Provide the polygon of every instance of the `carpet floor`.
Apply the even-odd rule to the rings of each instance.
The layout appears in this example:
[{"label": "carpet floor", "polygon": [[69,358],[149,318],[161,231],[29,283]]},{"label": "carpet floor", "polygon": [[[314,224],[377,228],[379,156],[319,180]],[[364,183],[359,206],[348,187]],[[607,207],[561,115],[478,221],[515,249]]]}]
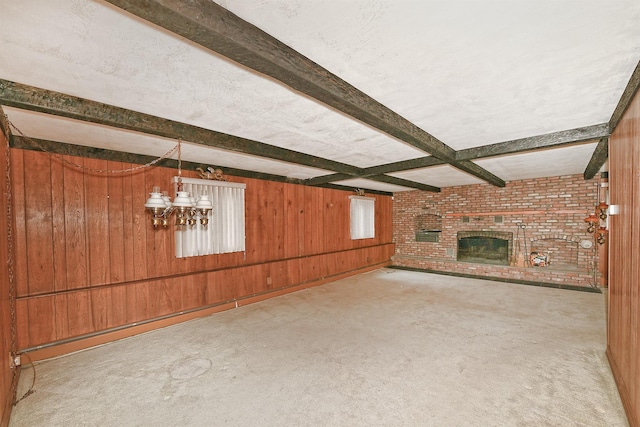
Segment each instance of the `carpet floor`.
[{"label": "carpet floor", "polygon": [[[180,324],[36,364],[36,391],[13,408],[10,426],[414,426],[628,426],[606,357],[605,295],[388,269],[381,269]],[[24,367],[20,380],[18,397],[31,385],[32,370]]]}]

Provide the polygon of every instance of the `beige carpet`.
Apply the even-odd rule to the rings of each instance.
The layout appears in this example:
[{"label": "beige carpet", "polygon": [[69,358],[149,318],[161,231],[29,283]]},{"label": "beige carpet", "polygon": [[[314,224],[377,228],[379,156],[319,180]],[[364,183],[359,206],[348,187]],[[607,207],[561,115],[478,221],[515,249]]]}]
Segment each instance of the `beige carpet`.
[{"label": "beige carpet", "polygon": [[[623,426],[627,423],[605,355],[605,304],[603,295],[386,269],[376,271],[247,306],[37,364],[36,392],[15,406],[10,426],[502,426]],[[19,390],[23,393],[31,383],[30,369],[24,369]]]}]

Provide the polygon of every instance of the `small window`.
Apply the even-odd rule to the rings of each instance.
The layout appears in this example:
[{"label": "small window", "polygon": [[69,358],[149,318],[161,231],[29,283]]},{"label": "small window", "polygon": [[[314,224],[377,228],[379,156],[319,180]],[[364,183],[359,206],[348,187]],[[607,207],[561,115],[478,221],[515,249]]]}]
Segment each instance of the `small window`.
[{"label": "small window", "polygon": [[[242,183],[235,183],[202,179],[182,178],[183,190],[189,192],[193,198],[197,199],[201,194],[208,194],[214,210],[208,215],[209,222],[206,226],[199,223],[191,226],[177,227],[175,233],[177,258],[234,252],[243,252],[245,248],[245,218],[244,193],[246,185]],[[177,177],[173,178],[177,189]]]},{"label": "small window", "polygon": [[350,196],[350,234],[352,240],[360,239],[373,238],[375,237],[375,198],[359,196]]}]

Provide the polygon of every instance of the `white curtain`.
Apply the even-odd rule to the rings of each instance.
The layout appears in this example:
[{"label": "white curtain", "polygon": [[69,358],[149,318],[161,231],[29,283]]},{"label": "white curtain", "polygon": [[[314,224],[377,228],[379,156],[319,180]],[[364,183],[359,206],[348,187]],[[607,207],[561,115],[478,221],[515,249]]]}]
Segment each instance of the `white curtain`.
[{"label": "white curtain", "polygon": [[[247,185],[240,183],[233,183],[200,179],[182,178],[183,190],[189,192],[196,200],[202,194],[208,194],[214,210],[208,215],[209,221],[208,225],[204,226],[199,222],[193,226],[176,227],[175,235],[176,243],[176,257],[178,258],[211,254],[216,254],[232,252],[241,252],[245,250],[244,192]],[[178,177],[174,177],[174,183],[177,192],[177,185]]]},{"label": "white curtain", "polygon": [[375,198],[356,196],[350,196],[350,231],[352,240],[358,239],[373,238],[375,237]]}]

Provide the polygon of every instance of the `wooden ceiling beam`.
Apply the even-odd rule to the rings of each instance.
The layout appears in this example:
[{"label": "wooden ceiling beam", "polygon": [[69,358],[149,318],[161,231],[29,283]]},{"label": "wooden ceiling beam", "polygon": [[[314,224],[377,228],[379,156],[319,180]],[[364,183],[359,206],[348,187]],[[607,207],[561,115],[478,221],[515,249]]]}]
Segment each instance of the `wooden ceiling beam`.
[{"label": "wooden ceiling beam", "polygon": [[626,87],[615,109],[609,122],[609,130],[611,134],[614,131],[626,110],[631,103],[633,98],[640,88],[640,61],[634,70]]},{"label": "wooden ceiling beam", "polygon": [[[171,120],[64,94],[0,79],[0,104],[104,125],[204,145],[211,147],[282,161],[289,163],[337,172],[356,178],[362,173],[362,169],[346,164],[226,134]],[[407,180],[401,180],[403,186],[433,192],[435,187]],[[392,177],[376,176],[369,179],[382,182],[395,181]],[[316,184],[305,182],[306,185],[330,184],[328,182]]]},{"label": "wooden ceiling beam", "polygon": [[310,178],[306,180],[309,185],[319,185],[339,181],[355,178],[358,178],[358,176],[354,176],[347,174],[336,173],[336,174],[323,175],[318,177]]},{"label": "wooden ceiling beam", "polygon": [[584,179],[590,179],[594,177],[600,170],[606,161],[608,157],[608,144],[609,138],[605,137],[601,138],[583,174]]},{"label": "wooden ceiling beam", "polygon": [[[447,163],[432,156],[423,157],[404,161],[402,161],[362,169],[362,173],[355,177],[360,178],[367,178],[372,176],[395,172],[423,168],[436,165],[448,164]],[[309,179],[309,182],[313,184],[317,184],[333,182],[353,178],[353,176],[342,174],[329,174]]]},{"label": "wooden ceiling beam", "polygon": [[[551,133],[488,145],[456,151],[456,159],[460,161],[471,160],[510,154],[516,154],[581,143],[609,136],[609,123],[601,124]],[[418,158],[362,169],[361,178],[365,178],[369,176],[424,168],[445,164],[447,163],[432,156]],[[346,179],[343,174],[331,174],[310,179],[314,183],[325,183],[338,181]]]},{"label": "wooden ceiling beam", "polygon": [[[609,134],[613,133],[636,94],[640,88],[640,61],[636,66],[610,119],[608,125]],[[591,179],[598,173],[608,158],[608,137],[603,137],[599,142],[583,174],[585,179]]]},{"label": "wooden ceiling beam", "polygon": [[515,154],[551,148],[558,148],[559,146],[575,144],[598,139],[609,135],[609,128],[607,123],[595,125],[541,135],[529,137],[488,145],[461,150],[456,153],[456,159],[461,160],[471,160],[510,154]]},{"label": "wooden ceiling beam", "polygon": [[0,104],[27,110],[35,111],[109,126],[208,146],[240,153],[252,155],[315,168],[356,175],[362,172],[360,168],[331,160],[274,146],[235,136],[118,107],[39,88],[0,79]]},{"label": "wooden ceiling beam", "polygon": [[425,168],[433,166],[442,165],[447,163],[433,156],[424,157],[391,163],[367,168],[363,168],[363,177],[370,175],[385,173],[391,173],[409,170]]},{"label": "wooden ceiling beam", "polygon": [[357,178],[364,178],[369,180],[391,184],[411,188],[432,192],[441,192],[440,188],[433,186],[417,182],[391,176],[382,174],[362,176],[353,176],[345,174],[331,174],[305,180],[306,185],[320,186],[334,182]]},{"label": "wooden ceiling beam", "polygon": [[374,176],[367,177],[367,179],[380,182],[406,187],[418,189],[424,191],[435,192],[439,192],[442,190],[437,187],[411,181],[386,175],[376,175]]},{"label": "wooden ceiling beam", "polygon": [[112,4],[135,15],[256,71],[273,78],[288,86],[385,133],[399,139],[460,169],[494,185],[503,187],[506,183],[498,177],[470,162],[456,160],[454,150],[441,141],[293,49],[210,0],[194,0],[187,2],[180,0],[106,0]]},{"label": "wooden ceiling beam", "polygon": [[387,175],[383,174],[368,173],[364,173],[359,176],[354,176],[346,174],[333,174],[320,176],[306,180],[307,185],[321,185],[333,182],[346,180],[356,178],[362,178],[406,187],[419,189],[424,191],[437,192],[441,191],[439,187],[432,186]]},{"label": "wooden ceiling beam", "polygon": [[8,139],[9,139],[12,133],[7,120],[7,117],[1,105],[0,106],[0,132]]},{"label": "wooden ceiling beam", "polygon": [[[57,155],[64,155],[121,162],[140,165],[145,165],[156,159],[156,157],[98,148],[27,137],[12,135],[9,141],[10,147],[24,150],[41,151]],[[225,175],[302,185],[309,185],[305,180],[272,174],[227,167],[220,167]],[[205,170],[210,165],[195,162],[181,161],[182,170],[190,170],[195,171],[197,167]],[[178,162],[174,159],[164,159],[155,164],[157,166],[178,169]],[[321,187],[349,191],[355,191],[356,187],[340,185],[325,184]],[[368,194],[392,195],[390,192],[366,189]]]}]

